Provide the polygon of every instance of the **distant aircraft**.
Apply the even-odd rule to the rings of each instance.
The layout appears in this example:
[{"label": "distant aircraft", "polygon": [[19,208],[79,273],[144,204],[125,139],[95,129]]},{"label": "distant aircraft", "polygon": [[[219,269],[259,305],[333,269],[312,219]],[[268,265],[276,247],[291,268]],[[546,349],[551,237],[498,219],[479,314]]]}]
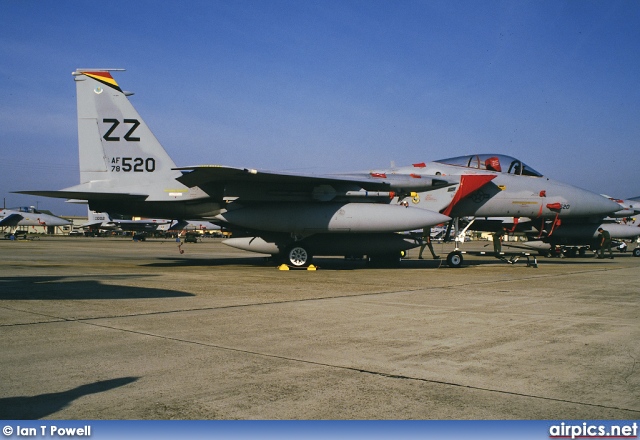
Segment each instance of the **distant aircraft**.
[{"label": "distant aircraft", "polygon": [[168,231],[196,230],[205,231],[221,230],[219,226],[207,221],[176,220],[162,219],[141,219],[137,220],[113,218],[109,213],[103,212],[98,212],[88,209],[88,222],[80,226],[85,229],[94,230],[121,231],[143,232]]},{"label": "distant aircraft", "polygon": [[70,225],[71,222],[62,218],[38,210],[32,206],[30,207],[23,207],[8,209],[2,209],[0,212],[0,227],[9,227],[11,230],[10,234],[14,234],[18,227],[25,226],[37,226],[56,227]]},{"label": "distant aircraft", "polygon": [[216,231],[220,231],[221,229],[220,225],[215,224],[211,222],[202,220],[189,220],[185,221],[179,221],[173,224],[170,228],[172,230],[198,231],[207,232]]},{"label": "distant aircraft", "polygon": [[144,219],[138,220],[116,219],[112,219],[108,213],[97,212],[90,209],[88,211],[88,222],[80,227],[92,230],[115,230],[141,232],[152,232],[157,230],[164,225],[170,226],[172,222],[171,220],[159,219]]},{"label": "distant aircraft", "polygon": [[640,201],[638,198],[624,199],[617,199],[603,194],[602,196],[617,203],[621,206],[621,210],[618,211],[612,214],[611,217],[622,218],[626,218],[633,217],[640,214]]},{"label": "distant aircraft", "polygon": [[[420,239],[396,233],[447,223],[453,216],[471,215],[526,215],[543,218],[610,213],[619,209],[619,205],[596,194],[544,178],[518,160],[501,164],[490,157],[483,161],[478,155],[395,169],[324,175],[295,174],[213,165],[182,167],[178,169],[126,97],[132,93],[123,92],[110,73],[110,69],[79,69],[73,73],[77,88],[80,165],[80,184],[60,191],[19,191],[23,193],[48,197],[87,200],[92,210],[148,217],[203,219],[213,221],[233,231],[234,237],[224,243],[239,248],[274,255],[295,266],[308,266],[313,255],[367,255],[379,261],[397,260],[401,251],[419,246]],[[508,172],[501,172],[500,166],[509,166]]]}]

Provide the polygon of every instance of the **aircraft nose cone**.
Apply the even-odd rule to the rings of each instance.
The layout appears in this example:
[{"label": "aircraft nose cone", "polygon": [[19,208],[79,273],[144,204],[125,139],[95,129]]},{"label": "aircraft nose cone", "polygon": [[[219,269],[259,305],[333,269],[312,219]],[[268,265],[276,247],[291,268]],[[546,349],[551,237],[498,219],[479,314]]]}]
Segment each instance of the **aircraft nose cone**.
[{"label": "aircraft nose cone", "polygon": [[580,211],[585,211],[583,215],[600,215],[605,216],[616,212],[622,209],[621,205],[603,196],[585,191],[585,196],[583,197],[584,203],[580,203],[581,207]]},{"label": "aircraft nose cone", "polygon": [[617,211],[615,210],[620,210],[621,206],[621,205],[614,201],[607,199],[603,197],[607,203],[605,207],[605,205],[603,205],[603,211],[605,208],[607,213],[612,213]]}]

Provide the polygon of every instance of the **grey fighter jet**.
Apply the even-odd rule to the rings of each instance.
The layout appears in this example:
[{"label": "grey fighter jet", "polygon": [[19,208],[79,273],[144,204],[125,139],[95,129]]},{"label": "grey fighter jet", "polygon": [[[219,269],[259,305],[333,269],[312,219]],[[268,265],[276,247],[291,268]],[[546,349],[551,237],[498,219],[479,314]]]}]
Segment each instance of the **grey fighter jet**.
[{"label": "grey fighter jet", "polygon": [[108,213],[104,212],[98,212],[88,209],[88,222],[80,226],[90,231],[127,231],[145,233],[176,231],[219,231],[221,227],[210,222],[204,221],[177,220],[161,219],[123,219],[115,218]]},{"label": "grey fighter jet", "polygon": [[275,255],[294,266],[309,265],[312,255],[365,255],[385,261],[398,258],[399,252],[419,246],[421,239],[397,233],[445,223],[455,216],[470,215],[525,215],[543,218],[582,215],[601,215],[618,210],[619,205],[598,195],[545,178],[514,158],[507,172],[495,168],[501,164],[467,158],[467,162],[456,160],[440,161],[394,169],[323,175],[285,173],[214,165],[194,166],[177,168],[127,98],[131,93],[123,92],[110,73],[111,69],[79,69],[73,73],[77,88],[80,165],[80,184],[60,191],[20,191],[32,195],[87,200],[92,210],[147,217],[204,219],[213,221],[232,231],[235,236],[224,243],[243,249]]},{"label": "grey fighter jet", "polygon": [[73,73],[77,91],[80,184],[60,191],[20,191],[27,194],[87,201],[93,211],[156,218],[213,220],[237,231],[248,232],[274,243],[271,253],[282,255],[293,265],[308,265],[312,254],[339,254],[345,252],[388,257],[418,245],[415,239],[395,234],[402,231],[426,227],[449,221],[449,217],[440,213],[398,203],[397,196],[456,184],[458,179],[428,177],[418,180],[405,175],[395,179],[381,179],[368,173],[356,175],[300,175],[259,171],[251,169],[213,166],[177,168],[128,99],[129,93],[123,91],[107,69],[79,69]]},{"label": "grey fighter jet", "polygon": [[122,231],[145,232],[153,232],[164,226],[170,226],[173,220],[159,219],[143,219],[137,220],[112,218],[110,214],[103,212],[97,212],[89,209],[88,212],[88,222],[82,225],[81,227],[91,230],[106,230],[113,231],[117,230]]},{"label": "grey fighter jet", "polygon": [[2,209],[0,212],[0,227],[9,227],[11,231],[8,235],[14,234],[18,227],[25,226],[44,226],[54,228],[52,227],[66,226],[71,224],[71,222],[67,220],[48,213],[37,210],[34,206],[29,207],[21,207],[9,209]]}]

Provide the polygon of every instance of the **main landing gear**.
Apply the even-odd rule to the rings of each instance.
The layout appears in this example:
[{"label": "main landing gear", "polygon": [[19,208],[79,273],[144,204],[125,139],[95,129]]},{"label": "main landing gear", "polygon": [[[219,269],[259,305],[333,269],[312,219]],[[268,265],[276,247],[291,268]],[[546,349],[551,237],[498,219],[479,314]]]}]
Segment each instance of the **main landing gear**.
[{"label": "main landing gear", "polygon": [[311,263],[313,258],[311,254],[309,253],[305,247],[297,245],[293,245],[284,252],[284,263],[296,267],[307,267]]}]

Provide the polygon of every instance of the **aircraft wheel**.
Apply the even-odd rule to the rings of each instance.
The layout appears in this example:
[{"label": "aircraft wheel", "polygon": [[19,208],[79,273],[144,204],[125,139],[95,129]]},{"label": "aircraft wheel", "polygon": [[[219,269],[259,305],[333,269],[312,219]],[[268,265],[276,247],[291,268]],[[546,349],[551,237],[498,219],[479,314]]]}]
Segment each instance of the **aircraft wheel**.
[{"label": "aircraft wheel", "polygon": [[311,263],[312,257],[303,246],[293,246],[287,251],[286,258],[286,263],[296,267],[303,267],[308,265]]},{"label": "aircraft wheel", "polygon": [[454,252],[449,253],[447,257],[447,265],[452,268],[460,268],[463,262],[463,258],[462,253],[461,253],[457,251],[452,251]]},{"label": "aircraft wheel", "polygon": [[633,251],[633,256],[636,257],[640,257],[640,248],[635,248]]}]

